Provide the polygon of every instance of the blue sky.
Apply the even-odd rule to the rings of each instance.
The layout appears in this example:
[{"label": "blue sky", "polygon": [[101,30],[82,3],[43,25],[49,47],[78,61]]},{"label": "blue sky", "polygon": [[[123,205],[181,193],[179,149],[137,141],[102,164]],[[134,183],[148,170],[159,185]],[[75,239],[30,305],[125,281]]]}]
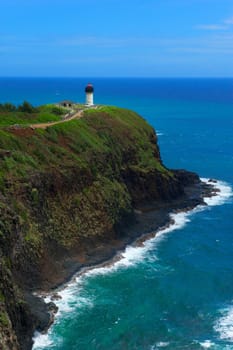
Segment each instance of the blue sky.
[{"label": "blue sky", "polygon": [[22,76],[115,77],[233,77],[233,0],[55,0],[0,0],[0,76]]}]

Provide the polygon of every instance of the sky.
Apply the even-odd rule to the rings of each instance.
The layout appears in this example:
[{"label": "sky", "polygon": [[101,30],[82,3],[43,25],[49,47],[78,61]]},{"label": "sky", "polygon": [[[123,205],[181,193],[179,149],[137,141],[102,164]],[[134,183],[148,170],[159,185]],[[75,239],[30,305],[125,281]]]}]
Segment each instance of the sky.
[{"label": "sky", "polygon": [[0,0],[0,76],[51,77],[233,77],[233,0]]}]

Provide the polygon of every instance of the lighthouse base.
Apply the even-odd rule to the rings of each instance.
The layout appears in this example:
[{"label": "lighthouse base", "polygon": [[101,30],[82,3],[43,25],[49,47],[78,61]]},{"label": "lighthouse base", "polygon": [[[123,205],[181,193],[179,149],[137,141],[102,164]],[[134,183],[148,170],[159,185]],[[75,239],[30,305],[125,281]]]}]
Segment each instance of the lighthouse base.
[{"label": "lighthouse base", "polygon": [[93,97],[93,93],[86,93],[86,105],[90,106],[94,105]]}]

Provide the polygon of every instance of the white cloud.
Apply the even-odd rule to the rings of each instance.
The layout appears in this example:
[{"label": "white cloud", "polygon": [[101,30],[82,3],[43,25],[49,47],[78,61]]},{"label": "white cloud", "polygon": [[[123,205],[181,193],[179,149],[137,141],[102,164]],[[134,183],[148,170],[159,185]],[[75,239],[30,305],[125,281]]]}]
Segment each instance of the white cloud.
[{"label": "white cloud", "polygon": [[231,17],[226,19],[222,21],[218,24],[205,24],[197,25],[196,28],[197,29],[209,31],[216,31],[227,30],[231,29],[231,28],[233,24],[233,17]]},{"label": "white cloud", "polygon": [[233,25],[233,15],[232,17],[225,20],[224,21],[225,24],[228,25]]},{"label": "white cloud", "polygon": [[63,39],[59,38],[56,42],[57,45],[65,46],[70,47],[83,47],[87,46],[91,47],[114,48],[116,48],[124,46],[127,42],[127,39],[121,38],[102,37],[94,36],[78,36],[76,37],[63,38]]},{"label": "white cloud", "polygon": [[176,53],[180,52],[180,53],[200,55],[207,57],[211,56],[216,57],[220,55],[225,56],[231,57],[233,54],[233,35],[229,34],[225,33],[207,36],[200,38],[190,38],[187,40],[184,39],[179,41],[174,41],[173,45],[170,45],[168,48],[169,51]]},{"label": "white cloud", "polygon": [[107,62],[121,60],[132,60],[136,57],[141,59],[147,61],[152,57],[162,56],[167,58],[168,56],[174,58],[174,54],[185,57],[195,55],[195,57],[199,56],[207,57],[212,56],[226,56],[231,57],[233,54],[233,33],[226,31],[220,31],[218,33],[214,28],[212,32],[201,36],[177,37],[157,37],[123,37],[125,38],[106,36],[69,36],[61,38],[53,37],[19,37],[0,36],[0,52],[5,54],[9,53],[13,57],[23,55],[30,53],[30,57],[42,59],[48,57],[58,57],[58,52],[60,52],[59,57],[64,60],[75,60],[87,62],[88,60],[100,63],[105,61]]},{"label": "white cloud", "polygon": [[203,30],[215,31],[222,30],[227,30],[228,28],[228,26],[226,25],[219,25],[212,24],[208,25],[199,25],[195,28]]}]

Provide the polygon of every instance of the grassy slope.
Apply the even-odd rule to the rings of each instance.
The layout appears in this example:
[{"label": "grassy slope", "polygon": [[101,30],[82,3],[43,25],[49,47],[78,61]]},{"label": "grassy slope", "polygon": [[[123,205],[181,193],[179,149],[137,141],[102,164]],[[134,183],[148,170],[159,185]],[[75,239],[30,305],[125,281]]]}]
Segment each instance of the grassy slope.
[{"label": "grassy slope", "polygon": [[[113,107],[103,107],[98,110],[90,110],[85,112],[85,117],[79,120],[75,120],[50,127],[45,130],[39,130],[29,131],[20,129],[14,130],[0,129],[0,188],[4,191],[5,179],[27,179],[33,171],[44,171],[48,168],[54,167],[60,169],[72,166],[89,167],[92,172],[96,171],[92,165],[93,158],[97,157],[101,154],[106,154],[111,153],[111,157],[117,159],[120,152],[130,149],[132,154],[132,166],[139,167],[145,171],[152,168],[156,168],[164,173],[168,173],[154,156],[150,138],[153,133],[152,129],[141,117],[137,116],[134,112]],[[112,164],[106,164],[105,172],[107,173],[107,167]]]}]

